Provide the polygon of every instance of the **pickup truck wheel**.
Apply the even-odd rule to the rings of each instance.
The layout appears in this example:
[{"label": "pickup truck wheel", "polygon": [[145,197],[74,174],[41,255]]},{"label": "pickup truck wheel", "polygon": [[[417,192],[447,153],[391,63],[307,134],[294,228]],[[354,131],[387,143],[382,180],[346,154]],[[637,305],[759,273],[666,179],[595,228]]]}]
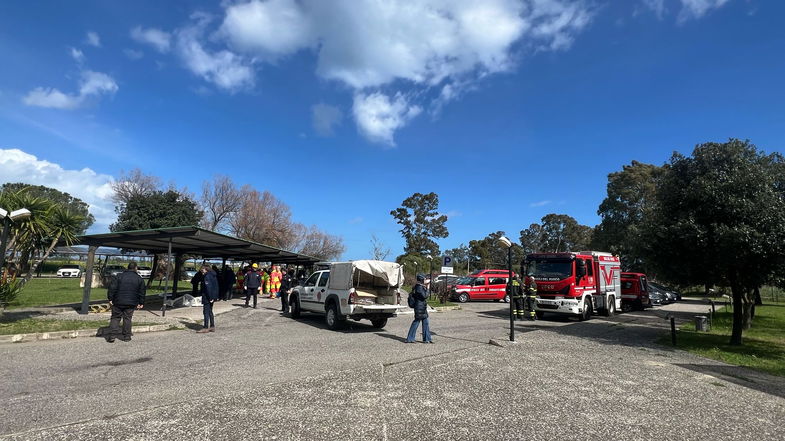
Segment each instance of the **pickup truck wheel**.
[{"label": "pickup truck wheel", "polygon": [[373,327],[379,329],[381,329],[385,327],[387,323],[388,319],[386,318],[382,318],[378,319],[372,319],[371,322]]},{"label": "pickup truck wheel", "polygon": [[301,315],[301,311],[298,296],[294,295],[290,300],[290,314],[293,319],[298,319]]},{"label": "pickup truck wheel", "polygon": [[336,330],[341,328],[345,321],[345,319],[341,317],[337,304],[333,301],[328,308],[326,312],[326,324],[330,330]]},{"label": "pickup truck wheel", "polygon": [[584,301],[584,306],[582,314],[579,316],[579,320],[582,321],[590,320],[592,312],[592,307],[591,300],[587,297]]},{"label": "pickup truck wheel", "polygon": [[465,303],[469,301],[469,297],[467,293],[463,292],[464,293],[460,293],[458,297],[458,301],[462,303]]},{"label": "pickup truck wheel", "polygon": [[606,308],[602,310],[603,316],[609,317],[614,315],[616,311],[615,302],[615,297],[611,296],[608,303],[607,308]]}]

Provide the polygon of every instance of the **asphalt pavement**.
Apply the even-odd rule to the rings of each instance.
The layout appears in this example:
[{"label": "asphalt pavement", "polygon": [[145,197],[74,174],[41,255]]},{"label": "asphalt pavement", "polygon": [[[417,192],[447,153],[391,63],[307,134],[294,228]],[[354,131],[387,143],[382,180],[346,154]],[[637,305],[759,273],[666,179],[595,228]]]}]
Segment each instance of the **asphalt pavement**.
[{"label": "asphalt pavement", "polygon": [[738,440],[785,439],[785,382],[781,379],[698,357],[653,342],[667,330],[669,313],[684,321],[707,306],[687,303],[582,322],[558,318],[516,323],[516,343],[508,343],[508,311],[503,303],[470,303],[461,310],[431,314],[435,344],[402,344],[412,316],[392,318],[384,330],[373,329],[367,321],[350,323],[344,332],[325,330],[322,317],[309,314],[296,321],[277,312],[278,302],[262,301],[259,309],[237,309],[218,315],[216,333],[196,334],[193,329],[137,335],[131,342],[106,343],[100,338],[40,342],[3,346],[0,368],[0,438],[32,440],[85,439],[184,440],[287,439],[491,439]]}]

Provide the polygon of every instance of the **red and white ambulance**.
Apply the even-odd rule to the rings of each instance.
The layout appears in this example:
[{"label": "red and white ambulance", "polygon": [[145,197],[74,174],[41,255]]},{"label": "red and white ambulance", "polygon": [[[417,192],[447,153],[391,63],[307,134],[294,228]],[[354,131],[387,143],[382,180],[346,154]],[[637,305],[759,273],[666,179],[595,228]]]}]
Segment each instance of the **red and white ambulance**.
[{"label": "red and white ambulance", "polygon": [[576,316],[581,320],[588,320],[595,312],[608,316],[622,309],[622,301],[620,275],[621,271],[619,257],[606,252],[590,251],[579,252],[551,253],[535,253],[527,255],[526,260],[527,271],[533,273],[537,286],[537,296],[536,313],[539,319],[547,313]]}]

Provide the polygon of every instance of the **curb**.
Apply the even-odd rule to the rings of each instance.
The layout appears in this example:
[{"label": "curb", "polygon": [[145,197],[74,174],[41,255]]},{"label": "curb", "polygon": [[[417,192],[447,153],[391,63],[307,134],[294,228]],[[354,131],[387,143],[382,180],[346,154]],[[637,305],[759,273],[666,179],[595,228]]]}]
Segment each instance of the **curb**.
[{"label": "curb", "polygon": [[[38,333],[4,335],[0,335],[0,344],[9,343],[20,343],[47,340],[70,339],[81,337],[97,337],[100,329],[86,329],[67,331],[62,331]],[[132,333],[142,333],[164,331],[177,328],[170,324],[160,324],[162,325],[132,326]]]},{"label": "curb", "polygon": [[444,306],[432,307],[435,312],[443,312],[453,310],[460,310],[462,309],[460,305],[455,305],[453,306]]}]

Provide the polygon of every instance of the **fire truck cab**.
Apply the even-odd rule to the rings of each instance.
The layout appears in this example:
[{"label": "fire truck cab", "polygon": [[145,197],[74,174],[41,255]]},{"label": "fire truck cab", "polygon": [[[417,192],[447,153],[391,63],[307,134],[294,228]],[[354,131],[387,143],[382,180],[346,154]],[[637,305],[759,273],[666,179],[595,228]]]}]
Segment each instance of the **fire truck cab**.
[{"label": "fire truck cab", "polygon": [[642,273],[623,272],[621,276],[622,310],[626,312],[633,310],[643,310],[647,307],[652,307],[648,291],[648,284],[646,275]]},{"label": "fire truck cab", "polygon": [[525,263],[529,272],[533,273],[537,286],[536,315],[541,318],[547,313],[576,316],[581,320],[588,320],[594,312],[609,316],[622,309],[622,303],[619,258],[610,253],[593,251],[582,251],[580,252],[552,253],[535,253],[527,255]]}]

